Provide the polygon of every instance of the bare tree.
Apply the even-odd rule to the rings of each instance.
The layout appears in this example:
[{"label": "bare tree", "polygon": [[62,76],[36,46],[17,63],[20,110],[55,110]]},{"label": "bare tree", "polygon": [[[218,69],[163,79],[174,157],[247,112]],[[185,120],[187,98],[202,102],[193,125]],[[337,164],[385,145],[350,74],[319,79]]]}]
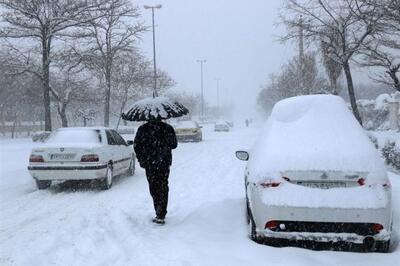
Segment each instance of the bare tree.
[{"label": "bare tree", "polygon": [[20,39],[22,38],[31,40],[32,47],[40,51],[41,61],[39,75],[42,81],[45,124],[45,130],[51,131],[52,127],[51,122],[50,97],[50,70],[52,50],[54,43],[59,37],[76,36],[76,32],[73,32],[72,29],[89,22],[96,17],[94,13],[99,11],[106,0],[77,0],[73,1],[67,0],[0,0],[0,4],[4,25],[0,31],[0,37],[11,39]]},{"label": "bare tree", "polygon": [[[282,40],[286,40],[299,37],[296,30],[299,26],[298,17],[302,16],[302,26],[304,30],[304,35],[307,40],[318,42],[323,39],[327,45],[326,49],[330,57],[342,66],[346,77],[348,92],[353,112],[357,120],[362,124],[362,120],[357,107],[353,81],[351,70],[350,63],[354,56],[358,54],[364,44],[367,44],[372,36],[378,32],[379,21],[382,19],[382,15],[379,11],[379,1],[353,0],[286,0],[284,8],[285,12],[281,17],[283,22],[287,25],[288,31],[287,35]],[[337,42],[331,38],[338,38]]]},{"label": "bare tree", "polygon": [[[330,90],[334,95],[338,95],[340,92],[338,85],[338,80],[342,73],[342,65],[332,58],[330,51],[330,47],[335,46],[333,47],[338,47],[340,42],[339,36],[334,32],[327,32],[327,34],[332,36],[328,38],[321,38],[321,48],[322,60],[324,68],[329,80],[330,86]],[[331,31],[328,28],[327,31]],[[334,43],[328,43],[332,41]]]},{"label": "bare tree", "polygon": [[[150,62],[144,58],[144,56],[139,53],[135,51],[125,53],[125,55],[117,59],[117,64],[115,64],[115,69],[113,77],[114,86],[113,99],[117,100],[120,104],[119,114],[121,114],[125,108],[128,100],[134,100],[151,91],[150,87],[147,86],[148,81],[146,81],[148,72],[147,72],[150,67]],[[121,120],[120,115],[116,126],[118,127]]]},{"label": "bare tree", "polygon": [[76,62],[70,62],[68,55],[66,58],[58,60],[56,65],[58,69],[51,81],[50,91],[52,95],[55,99],[57,104],[57,112],[61,120],[62,127],[68,127],[67,108],[71,101],[78,100],[76,101],[87,99],[86,94],[88,94],[89,83],[89,79],[85,76],[85,72],[83,66],[80,61]]},{"label": "bare tree", "polygon": [[[388,85],[394,88],[395,90],[400,91],[400,14],[400,0],[380,0],[380,11],[383,15],[383,18],[380,22],[379,30],[380,30],[379,34],[375,37],[371,43],[363,46],[363,59],[360,63],[361,66],[368,67],[377,67],[384,72],[378,72],[371,77],[374,81]],[[373,4],[369,1],[367,1],[368,4]]]},{"label": "bare tree", "polygon": [[113,87],[112,80],[116,60],[126,52],[133,51],[135,42],[140,36],[145,29],[141,22],[136,21],[140,16],[138,7],[134,6],[127,0],[110,0],[102,17],[93,21],[88,29],[89,36],[85,45],[87,48],[85,52],[81,53],[86,62],[92,69],[100,71],[105,80],[104,111],[104,125],[108,127],[110,118],[110,102],[111,92]]},{"label": "bare tree", "polygon": [[384,41],[381,39],[377,39],[375,44],[370,45],[365,48],[363,61],[359,65],[366,67],[378,67],[383,69],[383,73],[379,72],[371,76],[374,81],[388,85],[396,90],[400,92],[400,56],[396,56],[396,52],[391,52],[390,47],[386,46]]}]

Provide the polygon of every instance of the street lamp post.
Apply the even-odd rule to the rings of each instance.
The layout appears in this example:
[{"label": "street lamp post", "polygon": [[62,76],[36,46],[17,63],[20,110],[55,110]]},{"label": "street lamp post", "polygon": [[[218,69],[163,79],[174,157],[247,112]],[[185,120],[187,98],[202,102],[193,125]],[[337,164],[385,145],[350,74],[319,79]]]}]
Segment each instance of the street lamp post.
[{"label": "street lamp post", "polygon": [[153,58],[154,76],[154,95],[155,97],[158,96],[157,89],[157,77],[156,58],[156,54],[155,35],[155,27],[154,10],[162,8],[162,5],[151,6],[145,5],[144,4],[144,8],[147,9],[151,9],[152,11],[152,21],[153,39]]},{"label": "street lamp post", "polygon": [[203,64],[207,61],[203,59],[201,60],[197,60],[198,63],[200,63],[201,73],[201,119],[203,123],[204,121],[204,91],[203,72]]},{"label": "street lamp post", "polygon": [[220,86],[219,87],[221,78],[215,78],[215,79],[217,83],[217,115],[219,120],[220,116],[220,92],[219,94],[220,90],[219,92]]}]

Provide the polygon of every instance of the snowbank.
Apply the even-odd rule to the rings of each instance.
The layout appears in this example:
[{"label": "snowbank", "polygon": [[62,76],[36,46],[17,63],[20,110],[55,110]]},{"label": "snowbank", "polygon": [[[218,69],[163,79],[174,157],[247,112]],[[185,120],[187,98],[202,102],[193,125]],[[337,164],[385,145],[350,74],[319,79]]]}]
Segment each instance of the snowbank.
[{"label": "snowbank", "polygon": [[386,172],[383,162],[366,134],[347,107],[343,99],[339,97],[330,95],[315,95],[289,98],[276,103],[270,117],[260,137],[250,152],[249,170],[253,179],[261,179],[267,177],[279,177],[281,171],[292,170],[356,171],[369,173],[367,180],[372,183],[377,178],[386,178]]}]

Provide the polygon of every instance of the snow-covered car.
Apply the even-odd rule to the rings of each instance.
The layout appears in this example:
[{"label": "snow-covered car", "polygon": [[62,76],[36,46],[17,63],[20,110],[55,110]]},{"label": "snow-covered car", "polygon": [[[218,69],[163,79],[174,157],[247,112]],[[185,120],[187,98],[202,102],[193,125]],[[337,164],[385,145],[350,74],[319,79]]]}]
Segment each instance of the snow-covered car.
[{"label": "snow-covered car", "polygon": [[217,121],[214,126],[214,131],[219,132],[223,131],[226,132],[230,130],[230,127],[227,122],[223,121]]},{"label": "snow-covered car", "polygon": [[258,242],[278,246],[292,245],[317,249],[331,249],[387,252],[389,248],[392,228],[392,212],[391,187],[384,164],[373,144],[347,107],[344,101],[337,96],[315,95],[289,98],[281,101],[275,105],[262,133],[250,152],[240,151],[235,153],[239,159],[248,161],[245,173],[246,203],[250,238]]},{"label": "snow-covered car", "polygon": [[132,145],[132,141],[126,142],[114,129],[99,127],[73,127],[69,128],[60,128],[53,132],[44,144],[33,149],[30,156],[28,169],[31,175],[35,180],[38,189],[45,189],[51,186],[52,181],[81,180],[92,180],[96,179],[100,180],[103,188],[108,190],[112,185],[113,177],[125,173],[133,176],[135,169],[135,156]]},{"label": "snow-covered car", "polygon": [[176,124],[174,126],[175,131],[177,139],[180,142],[198,142],[202,141],[202,133],[201,126],[199,126],[197,122],[189,120],[187,121],[180,121]]}]

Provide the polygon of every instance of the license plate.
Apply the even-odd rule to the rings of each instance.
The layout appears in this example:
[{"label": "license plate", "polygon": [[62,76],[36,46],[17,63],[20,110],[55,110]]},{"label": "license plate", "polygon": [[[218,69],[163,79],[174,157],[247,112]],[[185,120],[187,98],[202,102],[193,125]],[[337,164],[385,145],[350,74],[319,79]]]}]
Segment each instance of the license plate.
[{"label": "license plate", "polygon": [[342,188],[346,187],[346,183],[344,182],[298,182],[297,184],[312,188],[326,189],[337,188]]},{"label": "license plate", "polygon": [[51,160],[70,160],[74,158],[75,156],[75,154],[51,154],[50,157]]}]

